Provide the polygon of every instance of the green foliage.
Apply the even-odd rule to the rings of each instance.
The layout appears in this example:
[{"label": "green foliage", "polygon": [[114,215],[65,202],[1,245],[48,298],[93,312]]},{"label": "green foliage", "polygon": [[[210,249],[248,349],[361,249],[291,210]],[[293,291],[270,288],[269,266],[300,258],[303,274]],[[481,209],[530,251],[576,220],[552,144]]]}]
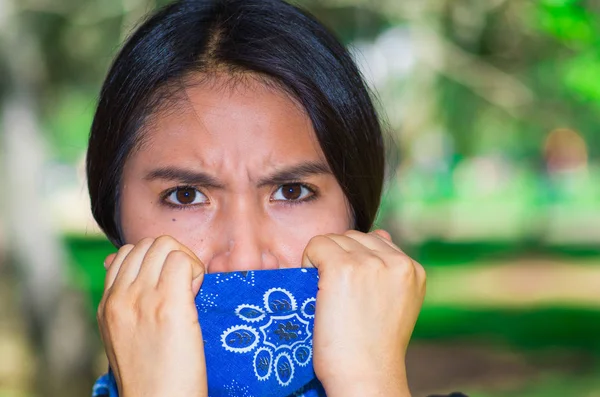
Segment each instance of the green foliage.
[{"label": "green foliage", "polygon": [[591,50],[573,58],[571,61],[566,63],[564,70],[564,77],[565,87],[571,90],[585,100],[600,104],[600,51],[595,51]]},{"label": "green foliage", "polygon": [[539,2],[539,6],[538,16],[541,30],[546,32],[566,43],[582,45],[582,46],[592,44],[597,37],[597,20],[598,16],[589,11],[579,0],[545,0]]},{"label": "green foliage", "polygon": [[540,31],[556,39],[557,42],[570,48],[571,52],[566,59],[558,59],[562,64],[561,73],[559,82],[564,83],[564,88],[585,101],[591,102],[596,106],[600,106],[600,53],[600,17],[597,7],[592,6],[592,2],[587,2],[575,0],[547,0],[540,2],[538,8],[538,18]]}]

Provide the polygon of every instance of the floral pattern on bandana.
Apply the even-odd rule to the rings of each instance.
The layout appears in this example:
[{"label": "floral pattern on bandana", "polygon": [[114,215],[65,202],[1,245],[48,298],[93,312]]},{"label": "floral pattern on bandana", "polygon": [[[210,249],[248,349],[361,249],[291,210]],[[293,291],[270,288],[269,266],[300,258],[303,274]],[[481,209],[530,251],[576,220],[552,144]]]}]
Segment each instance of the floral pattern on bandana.
[{"label": "floral pattern on bandana", "polygon": [[242,354],[253,353],[250,357],[255,375],[259,381],[268,380],[271,376],[275,376],[279,385],[286,386],[290,384],[294,377],[294,371],[297,366],[303,367],[309,364],[312,357],[312,332],[310,319],[314,318],[315,304],[316,299],[312,298],[305,299],[299,311],[297,301],[292,293],[284,288],[274,287],[266,291],[263,296],[263,306],[243,303],[235,309],[235,313],[245,324],[236,325],[225,329],[221,335],[222,347],[229,352]]},{"label": "floral pattern on bandana", "polygon": [[[315,376],[312,365],[313,349],[312,343],[318,276],[316,269],[295,269],[249,271],[206,274],[201,289],[195,299],[196,306],[204,343],[209,397],[224,397],[233,395],[241,397],[285,397],[289,396],[322,397],[326,394]],[[98,380],[94,392],[94,396],[118,397],[114,376],[110,372]]]}]

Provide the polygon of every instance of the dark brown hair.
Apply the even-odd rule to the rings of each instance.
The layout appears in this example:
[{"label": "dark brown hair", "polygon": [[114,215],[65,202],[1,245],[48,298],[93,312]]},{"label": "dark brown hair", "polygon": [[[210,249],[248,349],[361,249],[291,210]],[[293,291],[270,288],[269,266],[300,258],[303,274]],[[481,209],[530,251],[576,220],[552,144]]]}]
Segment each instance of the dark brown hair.
[{"label": "dark brown hair", "polygon": [[87,156],[87,177],[93,215],[109,239],[117,246],[123,245],[119,211],[119,188],[124,164],[136,144],[140,142],[143,123],[157,108],[170,99],[163,89],[183,80],[187,76],[209,72],[218,68],[236,72],[252,73],[275,82],[293,96],[303,107],[311,120],[318,140],[330,167],[346,196],[352,210],[355,229],[368,232],[378,211],[384,178],[384,143],[378,118],[364,81],[347,50],[325,27],[304,11],[281,0],[186,0],[175,2],[158,11],[143,23],[128,40],[116,58],[103,84],[90,135]]}]

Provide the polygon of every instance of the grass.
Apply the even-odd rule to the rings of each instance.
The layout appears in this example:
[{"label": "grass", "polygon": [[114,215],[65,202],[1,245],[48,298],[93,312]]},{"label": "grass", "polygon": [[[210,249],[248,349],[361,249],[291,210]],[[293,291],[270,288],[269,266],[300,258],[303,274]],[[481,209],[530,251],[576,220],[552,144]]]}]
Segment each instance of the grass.
[{"label": "grass", "polygon": [[492,392],[476,389],[469,392],[469,397],[574,397],[599,397],[600,395],[600,368],[596,372],[584,375],[567,374],[557,373],[548,373],[543,375],[539,378],[517,387],[508,387],[504,389]]}]

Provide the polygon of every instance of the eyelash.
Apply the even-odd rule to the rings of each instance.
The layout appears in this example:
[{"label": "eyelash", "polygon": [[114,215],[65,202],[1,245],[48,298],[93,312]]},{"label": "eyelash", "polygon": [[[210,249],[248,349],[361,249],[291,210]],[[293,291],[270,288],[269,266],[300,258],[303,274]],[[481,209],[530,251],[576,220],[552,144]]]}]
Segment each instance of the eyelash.
[{"label": "eyelash", "polygon": [[160,198],[162,204],[176,210],[184,210],[194,208],[200,206],[208,204],[206,203],[190,204],[186,205],[176,204],[168,200],[169,196],[178,190],[192,189],[205,196],[207,196],[201,190],[194,186],[188,185],[181,185],[169,189],[161,193]]},{"label": "eyelash", "polygon": [[[193,189],[202,195],[207,196],[201,190],[194,186],[186,185],[181,185],[169,189],[160,194],[160,199],[162,204],[173,209],[184,210],[206,205],[208,203],[203,203],[183,205],[172,203],[167,199],[170,195],[178,190],[189,189]],[[311,185],[304,183],[295,181],[291,181],[278,185],[276,190],[271,195],[271,196],[285,185],[300,185],[301,188],[305,188],[309,190],[311,194],[307,197],[303,199],[293,200],[269,200],[278,202],[282,205],[287,206],[293,206],[312,201],[319,197],[319,192],[317,188]]]},{"label": "eyelash", "polygon": [[305,188],[309,190],[311,194],[307,197],[303,199],[293,200],[269,200],[278,202],[282,205],[287,206],[292,206],[301,204],[309,202],[314,200],[319,197],[319,191],[315,186],[304,183],[297,181],[291,181],[287,182],[281,184],[277,186],[277,188],[271,195],[280,190],[283,186],[288,185],[298,185],[302,188]]}]

